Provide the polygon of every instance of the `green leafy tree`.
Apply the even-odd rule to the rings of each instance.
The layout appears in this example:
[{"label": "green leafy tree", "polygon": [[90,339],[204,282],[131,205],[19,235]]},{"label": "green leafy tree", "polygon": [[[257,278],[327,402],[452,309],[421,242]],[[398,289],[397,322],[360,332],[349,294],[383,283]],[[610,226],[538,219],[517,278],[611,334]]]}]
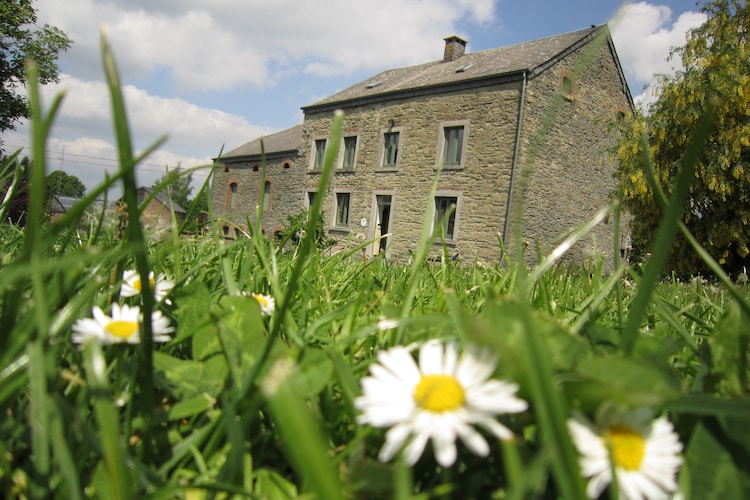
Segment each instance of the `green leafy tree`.
[{"label": "green leafy tree", "polygon": [[153,183],[152,188],[157,189],[164,187],[164,192],[168,194],[172,201],[176,203],[183,208],[187,209],[191,205],[190,196],[192,192],[192,172],[184,172],[180,166],[174,169],[170,169],[163,175]]},{"label": "green leafy tree", "polygon": [[46,176],[46,185],[47,193],[53,195],[57,195],[81,197],[85,194],[86,188],[79,178],[73,175],[70,175],[60,170],[56,170]]},{"label": "green leafy tree", "polygon": [[26,85],[26,77],[24,63],[26,59],[33,59],[39,65],[39,80],[41,84],[58,81],[59,69],[56,62],[60,52],[67,50],[71,43],[63,31],[48,25],[38,26],[36,13],[31,0],[3,0],[0,4],[0,132],[14,128],[17,121],[29,117],[29,106],[26,96],[19,90]]},{"label": "green leafy tree", "polygon": [[[647,137],[657,181],[668,195],[673,191],[683,155],[694,134],[709,99],[718,100],[718,109],[706,146],[701,154],[688,200],[683,210],[682,218],[691,233],[729,273],[738,273],[750,265],[750,98],[750,49],[747,44],[750,33],[750,10],[744,1],[714,0],[701,7],[709,19],[701,26],[691,31],[684,46],[675,50],[672,55],[681,57],[684,68],[673,77],[661,77],[661,97],[651,106],[649,115],[636,115],[618,148],[619,169],[618,173],[626,204],[633,216],[632,226],[634,246],[642,251],[647,251],[655,237],[662,212],[650,186],[644,166],[643,136]],[[670,270],[685,275],[706,271],[703,262],[687,241],[681,235],[674,243],[669,262]]]}]

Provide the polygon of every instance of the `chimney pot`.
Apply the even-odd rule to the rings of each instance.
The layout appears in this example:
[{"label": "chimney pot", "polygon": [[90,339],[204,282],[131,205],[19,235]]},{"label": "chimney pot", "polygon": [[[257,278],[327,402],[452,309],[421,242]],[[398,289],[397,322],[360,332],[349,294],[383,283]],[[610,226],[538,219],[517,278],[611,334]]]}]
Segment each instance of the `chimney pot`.
[{"label": "chimney pot", "polygon": [[467,43],[467,41],[455,35],[445,38],[445,48],[444,53],[443,62],[448,62],[453,61],[464,55]]}]

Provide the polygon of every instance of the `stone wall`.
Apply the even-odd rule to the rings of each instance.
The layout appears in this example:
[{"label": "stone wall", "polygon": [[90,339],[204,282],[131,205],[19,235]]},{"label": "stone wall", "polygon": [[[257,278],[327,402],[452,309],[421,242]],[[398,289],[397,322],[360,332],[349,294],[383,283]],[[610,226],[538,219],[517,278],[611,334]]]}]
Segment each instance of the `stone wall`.
[{"label": "stone wall", "polygon": [[[212,182],[211,197],[212,214],[226,237],[242,236],[256,220],[256,208],[259,204],[263,192],[261,158],[233,159],[228,158],[215,170]],[[263,210],[261,220],[263,231],[270,236],[287,224],[287,217],[298,213],[303,209],[304,191],[303,187],[308,177],[295,156],[287,155],[266,158],[266,181],[270,182],[270,196],[267,203],[267,209]],[[231,206],[231,183],[236,183],[235,206]]]},{"label": "stone wall", "polygon": [[[614,177],[616,162],[613,152],[620,132],[619,125],[623,115],[631,111],[625,87],[614,61],[610,46],[595,42],[571,54],[528,83],[519,171],[517,196],[523,199],[523,186],[528,185],[524,212],[522,236],[527,245],[527,259],[534,261],[536,254],[535,243],[540,243],[545,255],[572,230],[591,220],[614,196],[618,185]],[[604,255],[609,268],[615,240],[613,216],[598,226],[569,251],[567,258],[580,263],[591,257]],[[570,94],[566,96],[570,82],[562,81],[571,78]],[[577,66],[581,66],[580,76],[576,79]],[[627,226],[626,220],[621,226],[625,232]],[[514,202],[514,211],[520,206]]]},{"label": "stone wall", "polygon": [[[331,234],[341,240],[373,239],[376,230],[373,223],[375,193],[391,195],[391,238],[388,248],[389,258],[406,259],[410,252],[417,249],[426,209],[432,212],[431,188],[437,172],[438,148],[442,122],[462,121],[468,128],[464,167],[460,169],[444,169],[437,183],[437,192],[455,194],[460,198],[457,214],[458,239],[448,244],[450,254],[460,253],[462,259],[470,261],[476,259],[495,262],[501,257],[497,234],[502,233],[508,193],[510,169],[517,126],[517,113],[520,82],[476,89],[353,107],[344,109],[344,135],[358,135],[359,146],[356,166],[352,171],[336,170],[326,193],[323,211]],[[309,167],[315,139],[328,136],[332,123],[332,113],[307,112],[304,122],[299,162],[303,169]],[[400,130],[398,169],[392,170],[379,169],[384,130]],[[342,229],[333,227],[335,192],[347,191],[351,195],[349,226]],[[315,189],[320,175],[308,169],[307,189]]]},{"label": "stone wall", "polygon": [[[417,249],[426,212],[433,213],[434,201],[429,194],[437,173],[442,124],[456,121],[466,126],[464,163],[460,168],[444,168],[437,182],[437,193],[458,198],[456,216],[457,238],[446,243],[449,255],[459,254],[463,262],[479,260],[494,264],[502,258],[501,239],[511,243],[510,235],[504,235],[523,83],[521,79],[477,88],[416,96],[398,96],[390,101],[346,106],[344,110],[344,136],[356,136],[359,141],[354,169],[341,169],[340,157],[323,197],[323,215],[328,232],[342,244],[376,238],[377,195],[390,197],[390,235],[387,248],[387,257],[404,261]],[[599,45],[595,54],[584,52],[597,42],[569,55],[528,81],[525,93],[519,157],[515,172],[513,217],[523,216],[520,237],[528,243],[526,258],[533,262],[537,243],[548,252],[566,233],[590,220],[609,201],[615,190],[613,149],[619,134],[618,119],[630,111],[628,94],[609,44]],[[329,138],[334,112],[306,108],[299,155],[267,157],[267,178],[271,183],[270,206],[261,216],[266,235],[285,225],[288,216],[305,209],[311,193],[317,193],[320,173],[312,168],[316,140]],[[254,220],[261,190],[260,158],[226,159],[213,178],[212,205],[215,218],[221,219],[232,237],[231,224],[243,229]],[[615,237],[612,219],[596,228],[568,254],[579,263],[590,256],[611,255]],[[390,130],[400,132],[398,168],[381,168],[383,133]],[[341,228],[334,225],[337,193],[350,193],[349,224]],[[561,96],[582,57],[591,59],[571,87],[567,99]],[[230,184],[237,182],[236,207],[230,208]],[[378,249],[371,244],[366,251],[371,255]],[[432,249],[435,254],[442,248],[438,242]]]}]

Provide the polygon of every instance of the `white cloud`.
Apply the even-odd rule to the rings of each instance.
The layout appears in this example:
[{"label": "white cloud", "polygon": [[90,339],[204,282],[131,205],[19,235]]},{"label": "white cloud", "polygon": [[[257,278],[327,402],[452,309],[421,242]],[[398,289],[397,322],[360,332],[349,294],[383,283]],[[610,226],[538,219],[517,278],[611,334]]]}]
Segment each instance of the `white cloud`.
[{"label": "white cloud", "polygon": [[101,74],[100,65],[92,65],[92,61],[100,61],[99,33],[102,23],[107,24],[107,32],[122,74],[138,77],[160,69],[166,72],[178,89],[225,90],[242,86],[261,87],[275,83],[275,72],[305,66],[312,70],[320,69],[324,74],[350,74],[355,71],[417,63],[441,57],[433,41],[455,32],[457,23],[465,18],[483,24],[493,19],[495,2],[491,0],[428,0],[405,2],[401,0],[329,0],[323,9],[319,2],[300,2],[296,0],[258,0],[253,2],[204,0],[134,2],[95,0],[38,0],[39,21],[50,23],[65,31],[75,44],[64,58],[72,73],[92,79]]},{"label": "white cloud", "polygon": [[[248,123],[243,117],[212,109],[202,108],[181,99],[156,97],[129,84],[122,88],[132,141],[137,155],[167,133],[167,141],[143,161],[141,183],[148,185],[163,174],[166,164],[173,168],[180,164],[185,167],[207,164],[218,154],[220,145],[227,143],[227,150],[273,130]],[[114,172],[116,155],[110,100],[106,85],[102,82],[83,81],[68,75],[62,75],[59,84],[44,87],[42,94],[44,103],[50,103],[53,95],[64,90],[65,95],[52,130],[52,137],[48,143],[50,163],[57,169],[60,164],[69,173],[76,175],[90,188],[102,181],[105,172]],[[24,122],[16,132],[4,134],[4,140],[11,150],[17,146],[28,146],[29,126]],[[201,175],[195,174],[193,180],[200,180]]]},{"label": "white cloud", "polygon": [[[669,59],[671,49],[685,45],[688,32],[704,23],[707,15],[699,12],[685,12],[672,24],[672,10],[667,6],[640,2],[625,4],[611,23],[612,36],[622,65],[630,81],[646,85],[651,85],[656,74],[674,75],[682,66],[678,57]],[[654,90],[641,88],[630,89],[635,92],[643,91],[634,99],[643,106],[655,99]]]}]

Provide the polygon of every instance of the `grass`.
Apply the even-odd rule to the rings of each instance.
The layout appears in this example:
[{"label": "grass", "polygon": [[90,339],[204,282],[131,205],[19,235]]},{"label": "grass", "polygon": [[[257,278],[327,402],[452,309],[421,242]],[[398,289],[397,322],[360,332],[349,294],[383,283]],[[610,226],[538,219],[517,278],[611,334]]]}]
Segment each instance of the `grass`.
[{"label": "grass", "polygon": [[[44,212],[44,147],[60,98],[45,113],[39,107],[33,68],[30,73],[34,137],[27,227],[0,225],[0,410],[0,490],[5,497],[220,498],[581,498],[585,492],[566,421],[574,411],[591,415],[604,403],[650,408],[671,418],[685,449],[679,484],[685,498],[740,498],[750,490],[750,434],[745,431],[750,410],[748,371],[748,292],[718,272],[715,280],[683,282],[663,277],[661,258],[680,226],[676,210],[668,210],[650,263],[634,269],[622,262],[615,273],[603,274],[601,263],[563,264],[555,252],[533,269],[506,262],[497,265],[429,263],[423,258],[432,238],[425,231],[411,267],[376,258],[363,263],[360,253],[323,255],[313,242],[321,199],[312,207],[301,243],[282,249],[263,237],[257,224],[247,239],[225,242],[219,235],[154,242],[140,224],[133,169],[161,140],[138,156],[132,150],[116,69],[105,43],[104,48],[121,168],[58,223],[47,223]],[[399,457],[385,464],[376,459],[385,431],[356,423],[355,399],[363,392],[359,384],[380,350],[429,339],[484,344],[500,355],[497,377],[515,380],[530,410],[501,419],[518,436],[514,442],[491,441],[489,458],[477,457],[461,446],[455,466],[441,469],[428,452],[411,468]],[[75,320],[90,317],[92,307],[140,301],[119,297],[119,276],[127,268],[166,274],[176,283],[168,306],[143,293],[143,312],[160,309],[176,328],[171,342],[157,345],[150,341],[150,322],[144,322],[144,341],[137,345],[88,345],[81,350],[69,340]],[[83,209],[115,182],[122,182],[130,221],[123,236],[100,218],[84,219]],[[0,212],[4,214],[15,192],[16,158],[11,158],[0,174],[9,190]],[[264,317],[256,301],[240,292],[266,293],[277,300],[274,315]],[[336,151],[328,153],[319,191],[323,191]],[[684,160],[688,168],[698,153],[690,151]],[[572,234],[581,237],[597,219]],[[662,200],[670,208],[681,200]],[[332,134],[341,132],[339,116]]]}]

